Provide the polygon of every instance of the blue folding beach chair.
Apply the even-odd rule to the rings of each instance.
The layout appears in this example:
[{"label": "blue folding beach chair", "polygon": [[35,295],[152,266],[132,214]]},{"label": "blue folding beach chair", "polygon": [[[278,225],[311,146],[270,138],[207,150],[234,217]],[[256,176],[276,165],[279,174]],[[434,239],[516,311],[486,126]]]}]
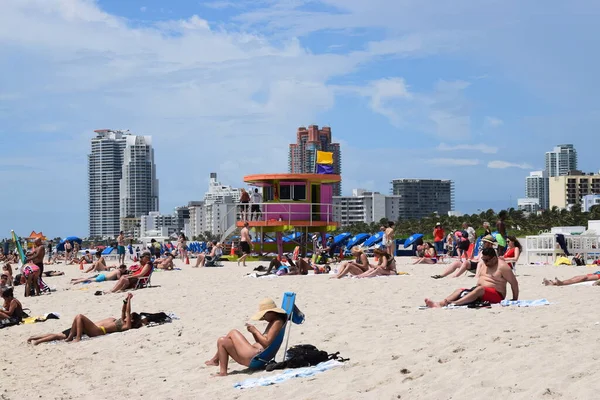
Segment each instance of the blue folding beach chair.
[{"label": "blue folding beach chair", "polygon": [[281,308],[287,312],[287,318],[286,322],[273,342],[268,348],[253,358],[248,368],[255,369],[264,369],[267,364],[271,361],[274,360],[283,342],[287,329],[288,333],[284,353],[284,358],[287,350],[291,328],[290,321],[296,324],[300,324],[304,322],[305,316],[295,305],[296,294],[292,292],[285,292],[283,298]]}]

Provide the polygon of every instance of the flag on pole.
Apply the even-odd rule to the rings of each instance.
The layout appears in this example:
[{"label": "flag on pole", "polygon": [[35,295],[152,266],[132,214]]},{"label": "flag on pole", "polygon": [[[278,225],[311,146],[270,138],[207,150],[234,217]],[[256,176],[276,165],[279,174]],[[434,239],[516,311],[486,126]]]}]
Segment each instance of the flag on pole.
[{"label": "flag on pole", "polygon": [[333,152],[331,152],[317,151],[316,162],[316,164],[327,165],[333,165]]},{"label": "flag on pole", "polygon": [[316,163],[316,174],[334,174],[333,161],[333,152],[317,151],[316,160],[315,165]]}]

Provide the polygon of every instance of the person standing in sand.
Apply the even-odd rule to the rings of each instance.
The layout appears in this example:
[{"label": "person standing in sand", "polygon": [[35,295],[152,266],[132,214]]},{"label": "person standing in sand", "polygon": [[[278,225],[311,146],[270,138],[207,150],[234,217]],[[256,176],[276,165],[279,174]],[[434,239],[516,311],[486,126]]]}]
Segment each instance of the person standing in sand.
[{"label": "person standing in sand", "polygon": [[68,264],[71,258],[72,248],[72,247],[71,243],[67,240],[66,239],[64,243],[65,257],[65,261],[64,259],[65,264]]},{"label": "person standing in sand", "polygon": [[426,306],[430,308],[437,308],[446,306],[451,304],[456,306],[465,305],[478,301],[487,301],[493,304],[501,302],[506,296],[508,282],[510,284],[513,296],[512,301],[518,300],[519,292],[519,288],[517,280],[510,266],[503,260],[498,258],[497,254],[493,248],[486,248],[482,250],[481,259],[483,263],[479,269],[477,286],[470,289],[458,289],[445,299],[439,302],[435,302],[427,298],[425,300]]},{"label": "person standing in sand", "polygon": [[391,257],[394,257],[395,246],[394,241],[395,233],[394,226],[394,222],[390,221],[388,223],[388,227],[385,229],[383,239],[383,245],[385,246],[388,253]]},{"label": "person standing in sand", "polygon": [[125,262],[125,253],[126,255],[125,246],[125,239],[124,232],[122,231],[121,230],[117,238],[117,243],[118,263],[120,264],[124,264]]},{"label": "person standing in sand", "polygon": [[34,242],[34,248],[32,252],[27,255],[27,260],[26,262],[34,264],[39,267],[40,272],[40,276],[43,274],[44,266],[45,248],[40,238],[36,238]]},{"label": "person standing in sand", "polygon": [[225,336],[219,338],[217,342],[217,351],[213,358],[204,363],[208,366],[218,366],[220,369],[218,376],[227,376],[229,357],[233,358],[238,364],[248,367],[254,357],[262,352],[271,345],[285,324],[287,317],[286,311],[277,307],[272,299],[266,298],[261,301],[259,305],[259,311],[250,318],[256,321],[263,320],[268,322],[265,332],[261,334],[256,326],[250,324],[246,324],[247,329],[255,339],[256,343],[252,344],[246,339],[242,333],[237,330],[232,330]]},{"label": "person standing in sand", "polygon": [[503,256],[506,249],[506,239],[507,237],[505,221],[507,214],[506,210],[499,211],[498,218],[499,218],[496,224],[496,226],[498,233],[496,236],[496,240],[498,244],[498,255]]},{"label": "person standing in sand", "polygon": [[239,267],[240,261],[245,268],[246,266],[245,261],[247,257],[251,252],[253,246],[251,238],[248,227],[249,223],[245,221],[244,226],[241,230],[240,235],[240,247],[243,254],[238,260],[237,263]]}]

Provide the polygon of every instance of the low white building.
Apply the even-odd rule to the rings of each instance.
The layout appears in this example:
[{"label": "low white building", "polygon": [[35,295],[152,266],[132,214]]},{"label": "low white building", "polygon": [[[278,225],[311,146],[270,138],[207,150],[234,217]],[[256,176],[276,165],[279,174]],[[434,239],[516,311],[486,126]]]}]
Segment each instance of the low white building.
[{"label": "low white building", "polygon": [[378,192],[372,192],[361,189],[354,189],[352,196],[333,196],[334,214],[334,220],[344,226],[350,225],[356,223],[362,222],[367,223],[376,222],[386,217],[386,196]]},{"label": "low white building", "polygon": [[519,198],[517,201],[517,209],[528,213],[535,213],[541,209],[540,202],[541,201],[537,198]]},{"label": "low white building", "polygon": [[600,195],[598,194],[589,194],[582,197],[582,211],[587,212],[589,212],[592,207],[596,205],[600,205]]},{"label": "low white building", "polygon": [[177,215],[163,215],[158,212],[151,212],[147,215],[140,217],[140,237],[169,236],[179,232],[179,227]]}]

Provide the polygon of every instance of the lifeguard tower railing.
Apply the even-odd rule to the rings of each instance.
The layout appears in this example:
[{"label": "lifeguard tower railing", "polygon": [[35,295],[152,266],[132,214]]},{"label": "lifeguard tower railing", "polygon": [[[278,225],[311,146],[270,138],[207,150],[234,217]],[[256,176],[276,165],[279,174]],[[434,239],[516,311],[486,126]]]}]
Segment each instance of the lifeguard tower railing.
[{"label": "lifeguard tower railing", "polygon": [[[544,233],[544,234],[532,236],[527,236],[525,242],[525,247],[526,263],[530,264],[530,257],[535,256],[545,259],[545,263],[553,263],[558,255],[563,255],[564,251],[560,246],[554,233]],[[567,250],[571,255],[582,254],[587,263],[589,256],[596,256],[600,255],[600,236],[583,234],[579,235],[575,235],[563,234]]]},{"label": "lifeguard tower railing", "polygon": [[[335,211],[337,206],[330,203],[301,203],[297,202],[289,203],[277,203],[269,202],[265,203],[252,203],[244,204],[238,203],[224,215],[220,217],[219,226],[221,232],[223,232],[221,239],[222,242],[238,228],[237,223],[241,221],[255,222],[260,221],[259,225],[264,227],[284,225],[288,226],[307,227],[324,227],[336,224],[335,215]],[[252,212],[252,206],[259,206],[260,212]]]}]

